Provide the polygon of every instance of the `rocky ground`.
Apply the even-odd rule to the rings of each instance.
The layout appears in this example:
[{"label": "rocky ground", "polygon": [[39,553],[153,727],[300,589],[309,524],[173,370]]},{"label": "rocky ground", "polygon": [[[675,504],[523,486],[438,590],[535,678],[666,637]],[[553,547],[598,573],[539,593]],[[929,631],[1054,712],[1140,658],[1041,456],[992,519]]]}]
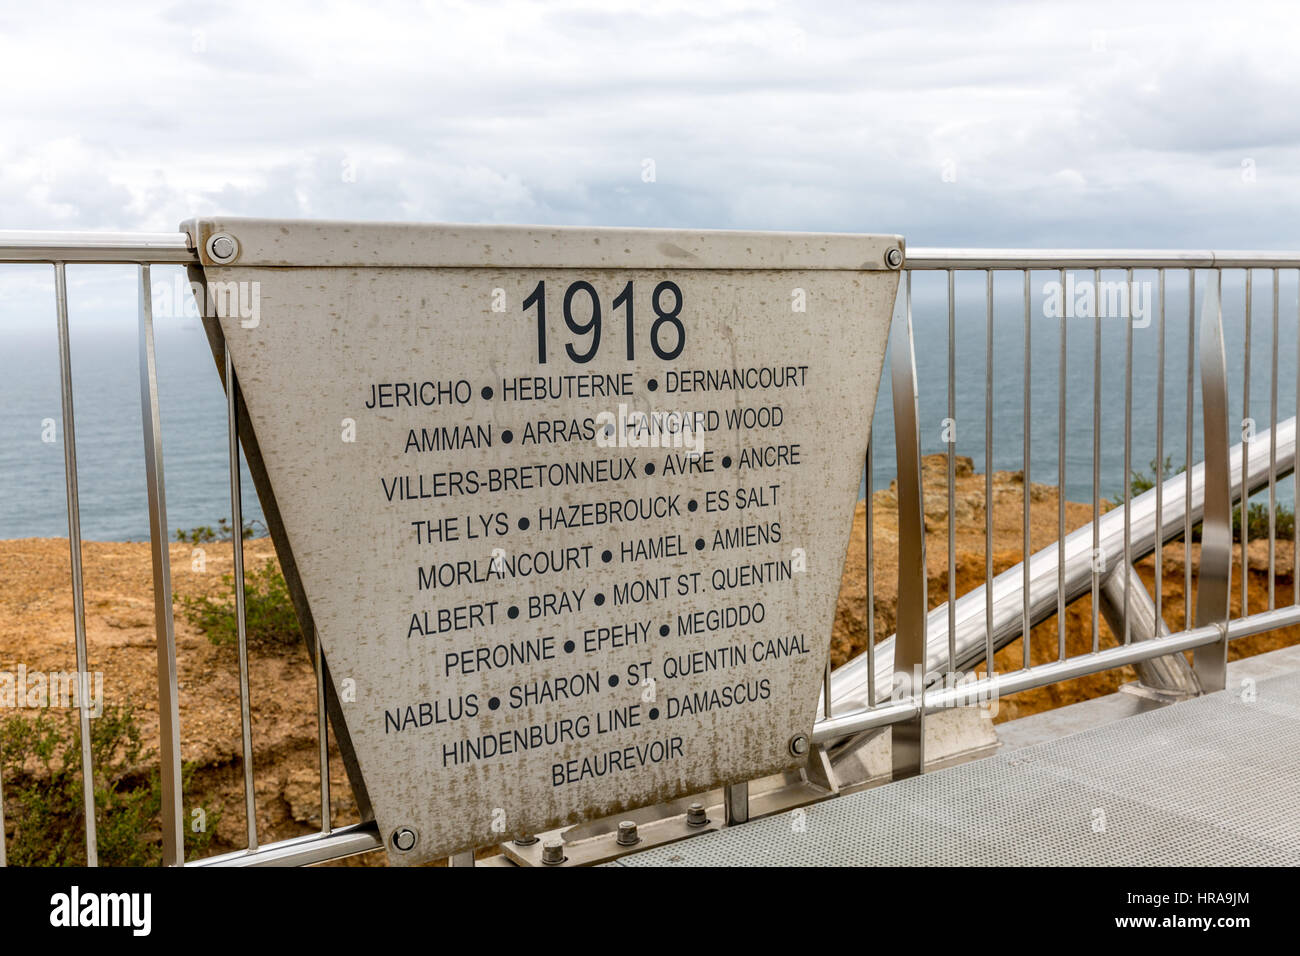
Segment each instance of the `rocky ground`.
[{"label": "rocky ground", "polygon": [[[259,835],[264,842],[309,833],[320,828],[315,693],[311,664],[301,648],[253,648],[250,652],[250,688]],[[239,690],[236,649],[231,645],[216,646],[187,622],[177,606],[176,621],[183,759],[198,766],[185,806],[222,807],[212,847],[214,853],[244,847],[243,774],[240,758]],[[131,702],[148,741],[157,741],[156,679],[150,549],[147,543],[86,542],[83,557],[90,671],[103,671],[108,703]],[[75,668],[67,539],[24,539],[0,542],[0,671],[14,671],[21,662],[30,670],[67,671]],[[984,476],[972,473],[970,459],[960,459],[956,484],[957,595],[984,583]],[[832,660],[836,666],[865,649],[865,504],[858,505],[832,638]],[[897,515],[893,487],[874,495],[875,633],[880,640],[893,632],[897,577]],[[926,459],[927,574],[932,608],[948,598],[946,460],[936,455]],[[231,571],[231,544],[215,542],[199,546],[175,542],[170,546],[174,591],[181,596],[223,595],[222,575]],[[1000,721],[1111,692],[1136,676],[1127,668],[1025,693],[1000,702]],[[999,572],[1021,561],[1023,481],[1017,472],[994,475],[994,570]],[[1183,624],[1183,545],[1166,546],[1164,557],[1164,615],[1176,630]],[[1056,489],[1031,485],[1032,541],[1035,550],[1051,542],[1057,533]],[[330,748],[334,825],[354,822],[357,814],[336,749]],[[1091,607],[1085,598],[1067,611],[1067,648],[1072,655],[1091,647]],[[1229,650],[1234,659],[1297,642],[1300,628],[1235,641]],[[1265,541],[1251,544],[1251,604],[1256,609],[1267,604],[1267,554]],[[1290,542],[1279,542],[1276,557],[1278,603],[1290,603],[1294,556]],[[1034,629],[1030,650],[1035,663],[1056,658],[1057,628],[1054,618]],[[246,565],[251,569],[275,557],[269,539],[245,542]],[[1067,529],[1090,521],[1091,506],[1067,502]],[[1018,669],[1022,650],[1018,642],[998,654],[998,670]],[[1152,558],[1139,565],[1149,588],[1155,575]],[[1115,642],[1102,622],[1102,646]],[[1234,570],[1234,613],[1241,598]]]},{"label": "rocky ground", "polygon": [[[264,843],[321,829],[315,684],[310,660],[302,648],[250,648],[250,699],[259,832]],[[213,846],[215,852],[243,847],[245,828],[237,652],[233,645],[217,646],[187,622],[178,604],[175,609],[182,759],[199,765],[185,806],[222,807]],[[150,546],[146,543],[85,542],[83,560],[89,670],[103,672],[105,703],[131,703],[146,740],[156,744],[158,731],[156,658]],[[0,670],[14,671],[21,661],[29,671],[63,671],[75,669],[67,539],[19,539],[0,542]],[[231,571],[231,543],[211,542],[199,546],[173,542],[170,549],[174,593],[187,596],[228,594],[221,577]],[[334,825],[354,822],[357,815],[337,749],[330,747]],[[269,538],[245,542],[245,562],[250,569],[275,558]]]}]

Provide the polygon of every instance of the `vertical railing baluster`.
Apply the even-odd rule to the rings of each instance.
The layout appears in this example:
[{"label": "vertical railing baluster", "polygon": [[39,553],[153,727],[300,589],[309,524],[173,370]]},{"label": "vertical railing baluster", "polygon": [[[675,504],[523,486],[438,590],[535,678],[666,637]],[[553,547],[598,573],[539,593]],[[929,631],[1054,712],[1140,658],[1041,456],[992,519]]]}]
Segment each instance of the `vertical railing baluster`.
[{"label": "vertical railing baluster", "polygon": [[829,652],[826,664],[824,669],[823,682],[823,714],[824,718],[828,719],[833,716],[832,711],[832,670]]},{"label": "vertical railing baluster", "polygon": [[1166,323],[1166,271],[1162,267],[1158,273],[1158,287],[1160,303],[1157,336],[1157,394],[1155,486],[1156,508],[1155,527],[1154,596],[1156,633],[1159,634],[1162,620],[1164,532],[1163,526],[1164,444],[1165,365]]},{"label": "vertical railing baluster", "polygon": [[[1058,562],[1057,591],[1058,659],[1063,661],[1066,657],[1066,607],[1064,595],[1065,563],[1066,427],[1067,328],[1065,303],[1063,299],[1060,320],[1058,408],[1058,529],[1057,552]],[[1066,288],[1066,269],[1060,269],[1060,284],[1064,298]]]},{"label": "vertical railing baluster", "polygon": [[173,615],[168,532],[152,304],[150,266],[139,265],[139,369],[153,572],[158,690],[163,864],[171,867],[184,863],[184,849],[177,663]]},{"label": "vertical railing baluster", "polygon": [[1268,525],[1269,531],[1268,556],[1268,610],[1274,610],[1276,605],[1275,585],[1276,563],[1276,488],[1278,403],[1279,303],[1279,288],[1278,269],[1272,268],[1272,304],[1270,402],[1270,463],[1268,489],[1269,503]]},{"label": "vertical railing baluster", "polygon": [[947,388],[949,429],[947,447],[948,513],[947,529],[948,625],[947,629],[948,651],[948,674],[956,674],[956,580],[955,537],[955,445],[956,441],[955,350],[955,291],[953,270],[949,269],[947,275],[948,333],[948,377]]},{"label": "vertical railing baluster", "polygon": [[322,820],[321,833],[328,835],[332,830],[330,783],[328,744],[328,722],[326,706],[326,698],[323,651],[319,631],[315,632],[315,661],[318,729],[320,793]]},{"label": "vertical railing baluster", "polygon": [[233,531],[232,552],[237,632],[241,723],[241,741],[244,777],[247,843],[249,850],[257,850],[258,844],[252,752],[248,654],[246,622],[241,473],[237,412],[237,381],[228,344],[224,349],[228,428],[228,450],[230,470],[230,495]]},{"label": "vertical railing baluster", "polygon": [[992,675],[994,668],[993,601],[993,414],[994,337],[993,332],[993,270],[985,270],[986,284],[986,370],[984,442],[985,486],[985,577],[986,673]]},{"label": "vertical railing baluster", "polygon": [[1031,622],[1030,589],[1031,523],[1031,288],[1031,270],[1024,269],[1024,309],[1023,448],[1023,481],[1022,616],[1022,636],[1023,668],[1031,667]]},{"label": "vertical railing baluster", "polygon": [[873,546],[874,537],[873,504],[874,488],[873,469],[874,434],[868,443],[865,460],[865,514],[864,541],[866,556],[866,620],[868,687],[868,705],[873,708],[876,704],[876,644],[874,620],[874,569]]},{"label": "vertical railing baluster", "polygon": [[1133,381],[1132,377],[1133,355],[1133,323],[1131,295],[1133,287],[1133,269],[1126,270],[1125,321],[1125,409],[1123,451],[1124,466],[1123,473],[1123,506],[1124,528],[1123,554],[1124,568],[1124,584],[1122,614],[1122,643],[1126,645],[1131,642],[1131,631],[1129,614],[1133,560],[1131,550],[1131,473]]},{"label": "vertical railing baluster", "polygon": [[1093,270],[1094,303],[1093,314],[1093,379],[1092,468],[1092,529],[1091,592],[1091,627],[1092,653],[1098,652],[1100,647],[1100,631],[1099,624],[1101,572],[1099,567],[1100,549],[1099,523],[1100,517],[1100,439],[1101,417],[1101,332],[1099,298],[1100,282],[1100,270]]},{"label": "vertical railing baluster", "polygon": [[89,676],[88,653],[85,623],[84,586],[75,433],[74,403],[65,264],[57,261],[54,265],[60,366],[66,499],[68,519],[71,579],[74,614],[74,640],[77,665],[80,746],[82,770],[82,792],[87,866],[98,866],[98,860],[94,774],[90,727]]},{"label": "vertical railing baluster", "polygon": [[925,530],[924,500],[924,470],[921,464],[921,450],[919,404],[919,381],[915,372],[915,354],[911,340],[911,330],[913,321],[912,282],[912,274],[909,270],[906,278],[907,312],[909,335],[909,350],[912,350],[912,371],[916,403],[914,415],[916,424],[916,442],[918,510],[920,519],[918,527],[921,538],[920,584],[921,594],[921,617],[924,625],[920,666],[923,674],[927,670],[928,660],[928,570]]},{"label": "vertical railing baluster", "polygon": [[1188,321],[1186,387],[1184,496],[1184,630],[1192,629],[1194,623],[1192,604],[1193,585],[1192,564],[1192,524],[1191,511],[1194,426],[1194,372],[1196,364],[1195,345],[1195,269],[1188,268]]},{"label": "vertical railing baluster", "polygon": [[1251,401],[1250,397],[1253,307],[1252,303],[1253,281],[1253,270],[1248,267],[1245,271],[1245,307],[1243,361],[1243,399],[1241,435],[1240,538],[1241,586],[1241,598],[1240,617],[1246,617],[1249,613],[1249,554],[1248,503],[1247,476],[1251,434],[1254,427],[1247,427],[1251,416]]}]

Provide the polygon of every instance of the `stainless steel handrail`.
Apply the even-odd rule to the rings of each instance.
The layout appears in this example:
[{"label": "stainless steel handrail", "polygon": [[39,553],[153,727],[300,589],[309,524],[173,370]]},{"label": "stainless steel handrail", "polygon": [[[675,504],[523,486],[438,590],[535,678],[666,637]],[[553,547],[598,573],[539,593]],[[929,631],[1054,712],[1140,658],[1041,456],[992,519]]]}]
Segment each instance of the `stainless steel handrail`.
[{"label": "stainless steel handrail", "polygon": [[198,264],[198,255],[189,245],[188,237],[183,233],[152,233],[0,231],[0,263],[81,263],[104,264],[110,263],[157,264],[175,263]]},{"label": "stainless steel handrail", "polygon": [[[1213,625],[1195,628],[1146,641],[1117,646],[1004,674],[995,674],[977,681],[933,688],[926,692],[923,705],[926,712],[982,703],[1027,690],[1140,662],[1151,657],[1196,650],[1221,641],[1225,633],[1229,641],[1300,624],[1300,606],[1293,605],[1230,621],[1225,625]],[[813,742],[829,746],[854,735],[882,729],[918,715],[922,708],[921,697],[909,697],[817,722],[813,736]]]},{"label": "stainless steel handrail", "polygon": [[[1132,250],[908,247],[904,268],[915,270],[1023,270],[1143,268],[1201,269],[1214,268],[1300,268],[1300,252],[1220,250]],[[143,233],[125,232],[0,230],[0,262],[77,263],[199,264],[199,258],[185,233]]]},{"label": "stainless steel handrail", "polygon": [[190,862],[186,866],[197,867],[305,866],[337,859],[384,848],[375,821],[370,821],[337,828],[329,833],[316,833],[264,845],[254,850],[239,850]]},{"label": "stainless steel handrail", "polygon": [[1147,269],[1300,268],[1300,252],[1254,251],[1037,249],[991,249],[916,247],[907,249],[904,268],[915,270],[978,270]]}]

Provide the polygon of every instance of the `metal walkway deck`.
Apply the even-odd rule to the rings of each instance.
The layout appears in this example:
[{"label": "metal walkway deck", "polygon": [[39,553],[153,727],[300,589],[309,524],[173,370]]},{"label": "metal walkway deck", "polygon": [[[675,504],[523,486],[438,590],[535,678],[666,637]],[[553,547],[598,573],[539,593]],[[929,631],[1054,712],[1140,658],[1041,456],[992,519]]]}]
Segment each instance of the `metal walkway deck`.
[{"label": "metal walkway deck", "polygon": [[1251,701],[1240,686],[1072,735],[621,858],[621,866],[1162,865],[1300,865],[1300,670],[1258,682]]}]

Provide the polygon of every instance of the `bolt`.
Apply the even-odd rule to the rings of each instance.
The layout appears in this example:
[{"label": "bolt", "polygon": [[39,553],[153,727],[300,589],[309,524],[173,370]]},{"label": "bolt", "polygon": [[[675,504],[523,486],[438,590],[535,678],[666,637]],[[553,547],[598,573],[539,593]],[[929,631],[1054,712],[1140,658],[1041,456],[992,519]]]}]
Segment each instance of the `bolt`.
[{"label": "bolt", "polygon": [[390,839],[392,844],[395,849],[401,852],[408,852],[414,848],[418,840],[416,832],[411,827],[399,827],[392,832]]},{"label": "bolt", "polygon": [[631,846],[640,842],[637,824],[633,821],[623,821],[618,824],[617,843],[622,846]]},{"label": "bolt", "polygon": [[803,734],[797,734],[790,739],[789,746],[790,752],[795,756],[805,756],[809,750],[809,742],[807,736]]},{"label": "bolt", "polygon": [[893,269],[897,269],[901,267],[903,263],[903,255],[901,250],[897,248],[892,248],[887,251],[885,258],[887,265]]},{"label": "bolt", "polygon": [[538,836],[527,834],[519,838],[513,840],[514,845],[523,847],[535,845],[538,841]]},{"label": "bolt", "polygon": [[562,841],[557,839],[544,841],[542,852],[542,862],[546,865],[557,865],[562,864],[565,860],[564,845]]},{"label": "bolt", "polygon": [[691,804],[688,808],[687,817],[686,821],[688,826],[695,827],[705,826],[709,821],[706,811],[702,803],[697,802]]},{"label": "bolt", "polygon": [[218,263],[229,263],[237,257],[239,250],[238,243],[233,236],[226,233],[220,233],[210,237],[207,243],[207,250],[211,259]]}]

